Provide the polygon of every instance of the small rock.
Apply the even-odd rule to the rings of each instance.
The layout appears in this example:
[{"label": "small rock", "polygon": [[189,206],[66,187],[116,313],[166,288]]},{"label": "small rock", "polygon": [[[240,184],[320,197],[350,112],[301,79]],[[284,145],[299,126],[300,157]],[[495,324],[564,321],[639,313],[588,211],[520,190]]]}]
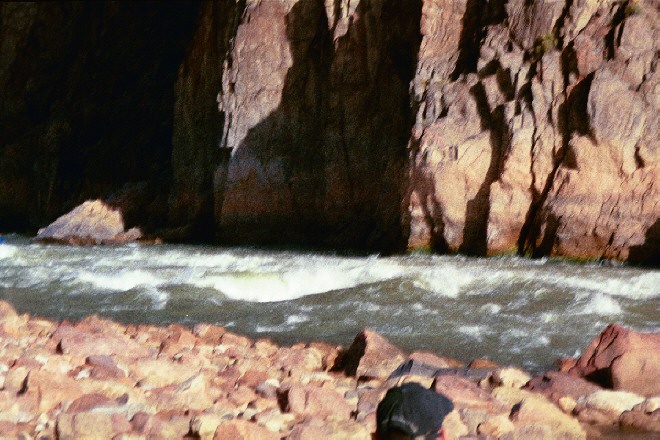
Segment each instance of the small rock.
[{"label": "small rock", "polygon": [[337,363],[333,369],[345,371],[348,375],[360,378],[387,378],[405,359],[404,353],[384,338],[375,332],[368,329],[365,329],[357,335],[349,349],[338,358]]},{"label": "small rock", "polygon": [[17,393],[24,388],[25,384],[29,371],[26,367],[17,367],[9,369],[5,377],[4,390],[14,392],[12,393]]},{"label": "small rock", "polygon": [[445,433],[446,440],[452,440],[462,438],[469,434],[469,430],[467,426],[463,423],[459,414],[456,410],[454,410],[448,414],[443,421],[442,427]]},{"label": "small rock", "polygon": [[316,440],[320,439],[335,440],[371,440],[371,435],[365,427],[354,421],[350,420],[327,422],[316,418],[306,419],[304,423],[296,425],[293,429],[289,437],[290,440]]},{"label": "small rock", "polygon": [[539,396],[530,396],[522,399],[519,403],[515,405],[511,415],[512,420],[516,426],[521,425],[542,425],[550,428],[553,435],[562,436],[579,439],[586,439],[586,433],[577,420],[564,413],[552,403]]},{"label": "small rock", "polygon": [[446,368],[459,368],[463,366],[463,363],[455,359],[444,357],[439,356],[433,353],[427,352],[417,351],[409,355],[408,358],[422,363],[429,366],[433,367],[437,369]]},{"label": "small rock", "polygon": [[531,376],[523,370],[516,368],[509,367],[507,368],[501,368],[494,371],[492,377],[492,381],[494,385],[516,388],[521,388],[531,380]]},{"label": "small rock", "polygon": [[241,347],[246,348],[252,346],[252,341],[247,337],[243,336],[233,333],[229,332],[225,332],[221,338],[222,345],[232,347]]},{"label": "small rock", "polygon": [[576,399],[582,396],[601,390],[601,387],[582,378],[573,376],[568,374],[554,371],[550,371],[534,378],[523,388],[536,393],[541,393],[551,400],[557,402],[563,397],[569,397]]},{"label": "small rock", "polygon": [[263,426],[270,431],[277,433],[288,429],[288,425],[295,419],[295,416],[291,414],[283,414],[277,409],[271,408],[255,414],[254,419],[259,425]]},{"label": "small rock", "polygon": [[224,420],[220,415],[209,413],[203,413],[192,417],[190,425],[192,433],[198,436],[202,440],[212,440],[217,428]]},{"label": "small rock", "polygon": [[488,436],[492,438],[501,438],[506,434],[515,430],[514,424],[509,419],[507,415],[498,415],[489,418],[485,421],[477,426],[477,434]]},{"label": "small rock", "polygon": [[249,403],[257,399],[257,394],[249,388],[244,386],[240,386],[229,394],[228,398],[233,404],[239,408],[245,409]]},{"label": "small rock", "polygon": [[475,359],[470,362],[467,367],[469,369],[494,369],[499,368],[499,365],[489,359],[485,359],[479,358],[481,359]]},{"label": "small rock", "polygon": [[632,428],[644,431],[660,432],[660,410],[649,414],[636,411],[625,411],[620,415],[619,422],[622,428]]},{"label": "small rock", "polygon": [[287,395],[288,411],[302,415],[318,417],[324,419],[344,420],[349,419],[354,408],[350,407],[343,397],[333,390],[311,386],[302,386],[294,385],[289,390]]},{"label": "small rock", "polygon": [[467,378],[455,375],[443,375],[436,377],[434,385],[435,391],[444,395],[451,399],[457,407],[484,409],[491,413],[500,413],[506,410],[504,406],[498,401],[492,397],[490,393],[480,388],[473,382]]},{"label": "small rock", "polygon": [[259,384],[263,382],[269,378],[268,372],[263,371],[251,370],[247,370],[238,380],[238,384],[247,386],[251,388],[255,388]]},{"label": "small rock", "polygon": [[125,418],[119,414],[111,414],[99,412],[82,412],[75,414],[70,414],[62,413],[57,419],[57,430],[58,438],[62,439],[85,438],[111,438],[116,434],[132,430],[131,426]]},{"label": "small rock", "polygon": [[[187,435],[190,430],[190,425],[191,417],[164,412],[148,417],[144,426],[143,431],[147,436],[149,438],[182,438]],[[132,420],[133,427],[135,425]]]},{"label": "small rock", "polygon": [[210,324],[202,323],[197,323],[193,328],[193,333],[198,337],[204,342],[213,345],[217,345],[221,343],[222,336],[226,333],[226,329],[222,327]]},{"label": "small rock", "polygon": [[237,440],[279,440],[279,436],[259,425],[253,422],[249,422],[244,420],[231,420],[223,423],[218,426],[213,437],[214,440],[224,440],[228,439]]},{"label": "small rock", "polygon": [[278,387],[268,383],[265,381],[256,386],[255,389],[256,394],[264,398],[269,399],[276,399],[277,395]]},{"label": "small rock", "polygon": [[101,407],[114,407],[118,406],[118,402],[100,393],[93,393],[89,394],[85,394],[72,402],[65,411],[68,413],[75,413],[84,412]]},{"label": "small rock", "polygon": [[644,397],[638,395],[633,393],[622,391],[600,390],[577,399],[577,405],[575,410],[579,413],[583,408],[589,408],[601,411],[615,414],[617,418],[625,411],[632,410],[633,407],[645,401]]}]

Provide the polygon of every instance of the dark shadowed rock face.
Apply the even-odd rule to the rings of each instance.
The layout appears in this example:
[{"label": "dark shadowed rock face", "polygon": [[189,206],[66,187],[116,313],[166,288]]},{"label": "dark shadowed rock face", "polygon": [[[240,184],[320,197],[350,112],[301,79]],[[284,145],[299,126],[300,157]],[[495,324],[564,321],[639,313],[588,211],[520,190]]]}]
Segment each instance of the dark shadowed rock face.
[{"label": "dark shadowed rock face", "polygon": [[198,3],[3,3],[0,54],[0,230],[42,225],[86,199],[101,197],[122,208],[129,226],[139,224],[147,231],[157,227],[169,240],[219,240],[226,243],[299,244],[392,251],[425,246],[436,251],[488,255],[504,252],[648,261],[658,257],[658,107],[658,8],[654,2],[527,0],[355,0],[241,0]]},{"label": "dark shadowed rock face", "polygon": [[221,148],[232,152],[217,168],[214,182],[216,223],[222,240],[232,242],[301,243],[361,248],[400,249],[403,245],[400,216],[406,145],[410,130],[411,116],[408,101],[408,85],[414,73],[413,65],[420,40],[418,25],[421,5],[420,1],[400,2],[384,1],[354,2],[349,6],[335,7],[317,0],[250,3],[237,30],[218,98],[224,121]]},{"label": "dark shadowed rock face", "polygon": [[6,3],[0,4],[0,92],[3,98],[0,107],[0,229],[28,229],[45,224],[88,198],[108,197],[130,182],[140,182],[149,194],[135,213],[126,213],[127,221],[142,224],[158,221],[165,212],[166,202],[156,197],[161,183],[167,183],[171,151],[173,84],[179,63],[196,18],[198,5],[194,3],[88,2]]}]

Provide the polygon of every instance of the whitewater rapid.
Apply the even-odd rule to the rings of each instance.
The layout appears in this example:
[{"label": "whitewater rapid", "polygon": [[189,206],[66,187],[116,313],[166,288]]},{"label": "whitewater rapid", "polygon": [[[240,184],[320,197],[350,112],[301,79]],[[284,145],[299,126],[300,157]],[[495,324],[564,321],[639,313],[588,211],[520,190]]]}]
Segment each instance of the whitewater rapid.
[{"label": "whitewater rapid", "polygon": [[546,367],[559,357],[574,356],[610,322],[617,322],[642,331],[660,331],[660,271],[622,266],[571,263],[559,260],[534,260],[512,257],[486,259],[424,255],[354,257],[306,251],[284,251],[180,245],[75,247],[33,244],[24,237],[8,236],[6,244],[0,245],[0,298],[11,302],[19,311],[50,318],[76,320],[94,312],[124,322],[142,322],[158,324],[212,322],[255,337],[268,337],[282,343],[317,340],[347,345],[361,328],[370,327],[407,349],[424,349],[467,361],[478,356],[534,368]]}]

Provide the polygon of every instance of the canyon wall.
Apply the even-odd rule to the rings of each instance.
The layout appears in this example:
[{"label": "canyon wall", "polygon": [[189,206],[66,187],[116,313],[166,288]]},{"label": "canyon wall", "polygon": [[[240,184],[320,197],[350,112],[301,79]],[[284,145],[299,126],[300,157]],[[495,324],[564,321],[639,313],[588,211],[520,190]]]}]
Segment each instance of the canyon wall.
[{"label": "canyon wall", "polygon": [[199,7],[198,3],[119,2],[1,2],[0,7],[0,184],[0,231],[29,231],[45,224],[87,199],[101,197],[121,200],[127,211],[125,217],[129,222],[158,224],[167,212],[167,188],[171,179],[172,111],[176,73],[195,25]]},{"label": "canyon wall", "polygon": [[0,177],[0,230],[45,221],[86,196],[109,197],[133,213],[134,223],[146,223],[169,240],[325,246],[392,252],[412,248],[480,255],[514,252],[532,256],[553,255],[645,261],[657,260],[660,240],[658,178],[658,18],[657,2],[644,0],[237,0],[173,6],[169,4],[2,4],[1,114]]},{"label": "canyon wall", "polygon": [[410,145],[410,245],[429,245],[438,250],[483,255],[514,250],[523,254],[646,259],[659,249],[658,137],[658,10],[656,2],[584,1],[482,1],[424,2],[421,30],[424,36],[413,86],[413,102],[418,111]]},{"label": "canyon wall", "polygon": [[[208,20],[200,25],[181,70],[177,85],[187,85],[201,72],[198,89],[181,87],[178,100],[208,106],[209,93],[197,99],[197,90],[214,89],[222,127],[215,128],[213,141],[199,135],[200,145],[191,145],[190,136],[174,141],[176,185],[173,216],[179,221],[187,215],[212,212],[218,240],[230,243],[299,244],[304,245],[399,250],[405,246],[400,219],[401,201],[405,192],[406,147],[412,119],[408,88],[414,74],[414,63],[421,38],[419,28],[421,1],[322,2],[318,0],[244,2],[238,24],[224,3],[206,6]],[[192,106],[175,115],[189,133],[208,131],[187,122],[196,111]],[[208,181],[213,183],[213,198],[183,197],[189,187],[196,195],[200,186],[208,189]],[[224,35],[219,45],[207,44],[217,31]],[[204,175],[176,171],[190,168],[204,171]],[[225,53],[215,51],[218,47],[226,48],[227,36],[232,43]],[[191,150],[207,152],[199,155],[187,153]]]}]

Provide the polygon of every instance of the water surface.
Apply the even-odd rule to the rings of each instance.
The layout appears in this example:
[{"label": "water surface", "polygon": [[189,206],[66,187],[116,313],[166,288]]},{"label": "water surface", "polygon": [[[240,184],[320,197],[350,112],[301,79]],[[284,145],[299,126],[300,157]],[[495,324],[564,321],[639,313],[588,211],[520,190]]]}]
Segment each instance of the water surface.
[{"label": "water surface", "polygon": [[77,320],[94,312],[122,322],[157,324],[211,322],[254,337],[267,337],[282,343],[317,340],[347,345],[361,328],[370,327],[405,349],[428,350],[465,361],[485,356],[499,363],[520,365],[535,370],[548,367],[558,357],[575,356],[608,324],[615,321],[642,331],[660,331],[660,271],[628,267],[572,263],[560,260],[534,260],[511,257],[485,259],[449,256],[413,255],[389,257],[349,257],[325,253],[177,245],[147,246],[138,245],[79,247],[31,244],[25,237],[9,236],[6,244],[0,246],[0,298],[11,302],[19,311],[50,318]]}]

